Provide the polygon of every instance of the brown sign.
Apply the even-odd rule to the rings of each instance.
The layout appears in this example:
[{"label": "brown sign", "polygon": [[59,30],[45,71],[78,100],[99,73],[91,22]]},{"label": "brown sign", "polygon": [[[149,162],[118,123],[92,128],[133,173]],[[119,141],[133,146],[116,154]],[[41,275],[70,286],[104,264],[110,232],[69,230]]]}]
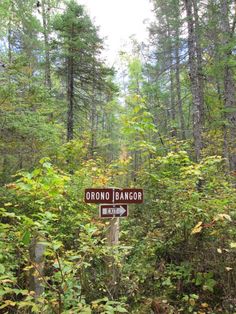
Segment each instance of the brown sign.
[{"label": "brown sign", "polygon": [[124,203],[128,204],[135,203],[143,203],[143,189],[120,189],[114,188],[98,189],[94,189],[90,188],[92,189],[86,189],[85,192],[85,202],[88,203],[92,203],[113,204],[119,204]]},{"label": "brown sign", "polygon": [[113,189],[96,189],[90,188],[92,189],[85,189],[85,202],[88,203],[107,203],[109,204],[113,203]]},{"label": "brown sign", "polygon": [[106,204],[104,205],[100,205],[100,217],[103,218],[123,217],[127,217],[128,215],[128,205],[122,204],[112,204],[108,205]]},{"label": "brown sign", "polygon": [[129,204],[134,203],[143,203],[143,190],[141,189],[122,189],[120,190],[118,189],[114,191],[114,203],[125,203]]}]

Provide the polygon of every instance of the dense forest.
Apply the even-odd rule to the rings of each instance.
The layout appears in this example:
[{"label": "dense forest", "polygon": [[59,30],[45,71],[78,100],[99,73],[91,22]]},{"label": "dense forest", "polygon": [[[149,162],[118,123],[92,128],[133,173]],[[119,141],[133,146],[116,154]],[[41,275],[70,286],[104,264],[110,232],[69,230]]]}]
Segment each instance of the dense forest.
[{"label": "dense forest", "polygon": [[[0,253],[0,313],[68,313],[94,314],[98,313],[163,314],[191,313],[196,314],[236,313],[236,58],[236,1],[229,0],[150,0],[155,18],[148,24],[149,38],[142,44],[131,36],[132,52],[120,51],[118,64],[109,67],[103,55],[104,43],[99,31],[84,7],[76,0],[0,0]],[[108,187],[144,189],[144,203],[129,205],[129,218],[99,219],[98,205],[84,203],[84,189]],[[117,239],[111,239],[114,229]]]}]

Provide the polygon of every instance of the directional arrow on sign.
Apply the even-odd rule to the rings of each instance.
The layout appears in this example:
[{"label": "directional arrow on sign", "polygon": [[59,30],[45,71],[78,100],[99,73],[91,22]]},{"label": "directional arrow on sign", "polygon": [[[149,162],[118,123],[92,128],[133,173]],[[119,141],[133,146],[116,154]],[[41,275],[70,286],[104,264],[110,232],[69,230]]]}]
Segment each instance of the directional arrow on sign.
[{"label": "directional arrow on sign", "polygon": [[118,215],[119,213],[121,217],[125,212],[126,214],[126,209],[122,206],[118,207],[116,210]]},{"label": "directional arrow on sign", "polygon": [[109,214],[121,216],[125,214],[123,213],[126,213],[126,209],[122,206],[120,205],[119,207],[115,206],[117,207],[111,207],[105,206],[107,207],[102,207],[102,214],[106,215]]},{"label": "directional arrow on sign", "polygon": [[100,205],[100,217],[103,218],[123,217],[127,217],[128,215],[128,205],[124,204],[114,204],[116,205],[110,204],[111,205],[107,204],[103,205]]}]

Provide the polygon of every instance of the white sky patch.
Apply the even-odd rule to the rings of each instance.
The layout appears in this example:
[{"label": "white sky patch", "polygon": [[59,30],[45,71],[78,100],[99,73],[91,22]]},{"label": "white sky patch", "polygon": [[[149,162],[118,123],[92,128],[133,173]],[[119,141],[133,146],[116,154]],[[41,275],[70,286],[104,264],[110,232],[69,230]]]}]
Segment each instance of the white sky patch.
[{"label": "white sky patch", "polygon": [[148,23],[144,23],[144,20],[151,20],[153,15],[151,10],[152,6],[149,0],[78,0],[79,4],[85,5],[90,16],[96,25],[100,27],[100,34],[102,37],[106,37],[105,46],[106,52],[104,53],[110,65],[115,63],[119,50],[129,43],[129,37],[134,34],[138,41],[143,41],[148,37],[147,28]]}]

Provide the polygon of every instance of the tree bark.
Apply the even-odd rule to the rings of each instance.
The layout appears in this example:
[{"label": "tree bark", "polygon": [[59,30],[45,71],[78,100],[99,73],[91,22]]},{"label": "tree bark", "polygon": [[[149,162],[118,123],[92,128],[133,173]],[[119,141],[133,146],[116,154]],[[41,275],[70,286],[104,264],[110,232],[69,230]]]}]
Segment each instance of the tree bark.
[{"label": "tree bark", "polygon": [[199,22],[198,7],[197,2],[196,0],[192,0],[193,7],[194,21],[194,25],[195,25],[194,29],[196,48],[196,59],[197,63],[198,75],[197,74],[199,88],[200,106],[200,113],[201,123],[203,126],[204,122],[204,84],[203,75],[202,56],[202,50],[200,40],[200,29]]},{"label": "tree bark", "polygon": [[74,91],[73,72],[73,57],[71,56],[69,56],[68,61],[68,82],[67,93],[68,103],[67,122],[67,141],[69,141],[73,139],[74,135]]},{"label": "tree bark", "polygon": [[[173,54],[172,42],[170,29],[170,25],[167,25],[167,37],[169,41],[169,45],[168,49],[169,53],[169,66],[168,64],[170,71],[169,73],[170,77],[170,98],[171,112],[170,116],[173,123],[174,121],[176,116],[175,103],[174,84],[174,70],[173,61],[173,57],[172,52]],[[167,22],[168,23],[169,23],[168,19]],[[173,125],[170,126],[173,127]]]},{"label": "tree bark", "polygon": [[176,87],[177,95],[178,111],[180,127],[181,137],[182,140],[186,139],[185,128],[185,124],[183,110],[183,105],[181,95],[180,73],[180,65],[179,46],[179,30],[177,26],[175,37],[176,35],[175,52],[175,71]]},{"label": "tree bark", "polygon": [[[67,85],[67,96],[68,102],[67,121],[67,141],[73,140],[74,136],[74,62],[73,51],[73,47],[69,47],[68,66],[68,71],[67,76],[68,74]],[[71,45],[72,43],[74,32],[74,26],[72,26],[71,33]]]},{"label": "tree bark", "polygon": [[196,48],[194,26],[192,7],[192,0],[184,0],[185,7],[186,11],[187,20],[188,36],[188,45],[189,63],[190,75],[191,89],[193,104],[193,128],[194,146],[196,162],[200,160],[202,145],[202,131],[201,110],[201,97],[202,97],[199,85],[199,81],[198,76],[199,76],[198,69],[198,65],[196,59]]},{"label": "tree bark", "polygon": [[[13,4],[14,3],[10,2],[9,19],[8,23],[7,36],[8,55],[8,62],[10,66],[12,63],[12,18]],[[11,84],[11,75],[9,72],[8,77],[8,83]]]},{"label": "tree bark", "polygon": [[93,63],[93,76],[92,95],[92,99],[91,118],[91,157],[93,157],[97,143],[96,137],[98,120],[97,114],[96,95],[95,96],[96,90],[96,84],[95,80],[96,74],[96,70],[94,62]]},{"label": "tree bark", "polygon": [[8,32],[7,36],[8,40],[8,61],[10,65],[12,62],[12,48],[11,41],[12,36],[11,21],[11,16],[9,17],[8,28]]},{"label": "tree bark", "polygon": [[224,99],[225,117],[228,121],[228,126],[224,128],[224,141],[228,151],[229,161],[229,166],[231,171],[236,171],[236,98],[235,100],[236,94],[235,90],[236,86],[232,69],[229,64],[229,60],[232,55],[232,50],[229,46],[231,40],[234,32],[234,26],[231,30],[228,14],[229,9],[227,0],[221,0],[220,4],[221,12],[221,22],[223,34],[223,46],[225,49],[223,57],[224,67]]},{"label": "tree bark", "polygon": [[94,155],[96,144],[96,133],[97,129],[96,116],[96,106],[95,102],[93,102],[91,110],[91,157],[95,156]]},{"label": "tree bark", "polygon": [[49,34],[50,14],[50,1],[48,1],[47,6],[47,10],[46,8],[46,4],[45,0],[42,0],[41,3],[42,10],[43,30],[44,41],[45,61],[45,84],[46,88],[50,91],[52,86],[51,77],[51,68],[50,55],[49,38]]},{"label": "tree bark", "polygon": [[180,47],[179,28],[179,20],[180,16],[179,7],[175,8],[178,10],[177,17],[178,20],[175,33],[175,46],[174,50],[175,56],[175,75],[176,87],[176,91],[178,107],[179,121],[180,129],[181,139],[184,140],[186,139],[185,128],[185,124],[183,110],[183,104],[181,96],[181,92],[180,75],[180,58],[179,51]]}]

